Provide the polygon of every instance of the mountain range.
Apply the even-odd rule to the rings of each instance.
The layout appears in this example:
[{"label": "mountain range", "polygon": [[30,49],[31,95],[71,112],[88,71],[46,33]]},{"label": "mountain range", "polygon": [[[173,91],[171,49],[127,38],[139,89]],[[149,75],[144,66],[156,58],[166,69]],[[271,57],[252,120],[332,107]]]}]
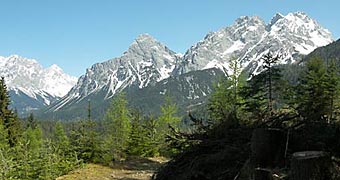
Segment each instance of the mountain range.
[{"label": "mountain range", "polygon": [[69,90],[76,84],[77,78],[71,76],[64,73],[62,69],[55,64],[47,68],[43,68],[37,61],[33,59],[29,59],[15,55],[10,55],[12,56],[4,57],[0,56],[0,76],[4,77],[6,85],[7,85],[12,102],[12,106],[17,110],[19,114],[23,114],[31,112],[42,108],[47,106],[56,101],[68,93]]},{"label": "mountain range", "polygon": [[[163,102],[164,96],[167,92],[173,97],[183,113],[189,111],[202,104],[213,90],[213,84],[220,78],[232,73],[229,67],[232,59],[239,61],[244,69],[250,74],[256,74],[262,71],[262,56],[269,52],[282,55],[281,64],[290,64],[299,62],[307,55],[317,48],[327,45],[333,42],[332,34],[303,12],[297,12],[284,15],[277,13],[269,23],[265,23],[262,19],[256,16],[243,16],[236,20],[231,26],[223,28],[215,32],[210,32],[200,41],[192,46],[182,55],[175,52],[148,34],[143,34],[137,37],[127,50],[121,57],[111,59],[102,63],[98,63],[87,69],[85,74],[81,76],[73,87],[75,79],[62,73],[60,69],[53,79],[59,82],[53,83],[57,88],[58,83],[65,82],[58,87],[65,90],[71,89],[66,95],[54,88],[54,92],[49,90],[46,81],[39,81],[41,86],[36,85],[37,89],[25,87],[31,91],[20,91],[30,97],[40,97],[43,103],[41,107],[47,107],[39,113],[40,117],[59,119],[74,119],[86,117],[86,108],[89,101],[92,105],[94,117],[100,119],[104,113],[114,95],[125,90],[130,106],[137,107],[146,113],[159,113],[159,105]],[[44,79],[44,70],[40,67],[38,75],[34,76]],[[9,84],[10,90],[14,92],[11,88],[15,86]],[[0,74],[3,76],[3,71],[0,67]],[[51,69],[59,69],[54,65]],[[14,107],[19,108],[14,102]],[[31,92],[37,92],[34,96]]]}]

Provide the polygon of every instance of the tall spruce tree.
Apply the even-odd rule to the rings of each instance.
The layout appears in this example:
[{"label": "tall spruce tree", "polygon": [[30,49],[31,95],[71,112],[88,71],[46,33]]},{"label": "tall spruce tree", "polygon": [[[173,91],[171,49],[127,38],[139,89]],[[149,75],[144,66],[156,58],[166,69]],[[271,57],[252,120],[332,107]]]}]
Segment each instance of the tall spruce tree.
[{"label": "tall spruce tree", "polygon": [[161,107],[161,114],[158,118],[158,124],[157,131],[159,139],[159,144],[160,150],[161,155],[169,156],[173,154],[174,149],[169,146],[166,142],[166,138],[170,133],[170,126],[174,128],[179,128],[179,126],[181,119],[177,114],[177,107],[175,103],[172,103],[171,98],[169,94],[166,94],[165,98],[164,103]]},{"label": "tall spruce tree", "polygon": [[110,161],[114,159],[120,159],[125,157],[126,150],[128,145],[130,132],[131,132],[130,111],[128,108],[128,103],[124,93],[120,93],[113,99],[111,105],[107,111],[105,119],[105,133],[104,148],[106,152],[104,157],[105,161]]},{"label": "tall spruce tree", "polygon": [[131,129],[127,151],[129,155],[131,155],[143,157],[147,157],[151,156],[150,151],[150,147],[151,141],[148,137],[145,120],[140,111],[134,110],[131,114]]},{"label": "tall spruce tree", "polygon": [[334,59],[333,59],[329,61],[326,72],[325,77],[324,83],[325,87],[325,98],[326,98],[328,102],[327,114],[326,116],[328,124],[332,121],[336,120],[337,117],[335,115],[338,108],[339,110],[340,100],[339,102],[340,90],[340,85],[339,80],[340,82],[339,66]]},{"label": "tall spruce tree", "polygon": [[281,57],[278,55],[274,56],[272,53],[268,53],[261,58],[263,61],[263,68],[265,69],[266,79],[266,89],[268,96],[267,103],[268,103],[267,107],[267,111],[270,118],[271,117],[273,112],[273,100],[274,102],[273,95],[273,88],[274,84],[273,83],[274,79],[282,77],[281,76],[279,73],[279,69],[274,67]]},{"label": "tall spruce tree", "polygon": [[296,101],[296,108],[299,113],[304,119],[307,122],[313,122],[317,121],[324,120],[326,113],[327,115],[328,103],[329,103],[326,96],[325,82],[326,76],[326,68],[322,59],[318,57],[314,57],[307,62],[305,66],[305,70],[301,73],[298,86],[294,89],[296,89],[295,97]]},{"label": "tall spruce tree", "polygon": [[9,107],[10,103],[9,94],[8,96],[7,88],[3,76],[0,80],[0,123],[2,123],[7,132],[7,138],[9,142],[10,147],[14,147],[17,143],[18,139],[20,135],[20,131],[21,126],[17,116]]},{"label": "tall spruce tree", "polygon": [[3,125],[3,124],[0,123],[0,178],[1,180],[12,179],[14,178],[14,174],[13,174],[15,171],[14,165],[15,167],[15,163],[13,160],[13,153],[12,155],[13,150],[9,147],[9,144],[7,138],[7,132]]},{"label": "tall spruce tree", "polygon": [[219,122],[227,120],[230,121],[230,125],[238,124],[237,120],[239,119],[238,115],[240,110],[240,106],[242,101],[241,97],[239,96],[239,92],[245,81],[244,74],[241,73],[241,68],[240,62],[236,59],[232,59],[229,64],[229,68],[231,69],[232,73],[226,78],[223,77],[218,83],[214,85],[214,91],[211,95],[208,102],[208,110],[210,118],[215,122]]},{"label": "tall spruce tree", "polygon": [[250,113],[250,118],[256,121],[267,121],[271,118],[278,103],[277,102],[278,96],[281,90],[282,86],[282,76],[280,70],[276,64],[281,57],[278,55],[274,55],[270,52],[262,57],[263,63],[263,72],[252,77],[247,83],[242,90],[241,94],[245,101],[244,104],[244,110]]}]

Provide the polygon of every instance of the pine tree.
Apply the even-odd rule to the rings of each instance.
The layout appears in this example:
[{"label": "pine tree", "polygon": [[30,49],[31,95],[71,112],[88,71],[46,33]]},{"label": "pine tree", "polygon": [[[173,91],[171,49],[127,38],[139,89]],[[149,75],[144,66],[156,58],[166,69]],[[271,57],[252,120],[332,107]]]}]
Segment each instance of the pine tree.
[{"label": "pine tree", "polygon": [[33,129],[35,129],[37,126],[37,122],[35,120],[33,113],[30,113],[30,114],[27,119],[27,128],[29,128],[29,127]]},{"label": "pine tree", "polygon": [[165,98],[165,102],[164,103],[161,107],[161,114],[158,118],[158,122],[157,133],[160,138],[160,150],[159,150],[162,155],[168,156],[174,154],[173,149],[166,144],[166,137],[169,135],[170,131],[170,126],[174,128],[178,128],[181,120],[181,118],[176,115],[177,113],[177,105],[171,102],[171,98],[168,93]]},{"label": "pine tree", "polygon": [[139,111],[136,110],[131,112],[131,129],[127,151],[129,155],[139,156],[141,157],[145,157],[149,156],[148,150],[149,148],[149,144],[150,142],[148,141],[147,132],[145,127],[145,123],[144,119]]},{"label": "pine tree", "polygon": [[298,86],[294,89],[296,89],[295,97],[297,106],[296,108],[299,113],[304,119],[307,122],[312,122],[319,121],[323,119],[327,113],[328,104],[326,96],[325,86],[326,68],[321,58],[315,57],[306,63],[305,70],[301,73]]},{"label": "pine tree", "polygon": [[266,85],[268,97],[267,104],[268,102],[267,111],[270,119],[271,115],[272,117],[273,109],[273,100],[274,102],[273,95],[273,89],[274,83],[273,85],[274,78],[280,78],[281,76],[279,73],[279,69],[272,67],[279,61],[280,57],[281,56],[277,55],[275,56],[270,53],[268,53],[261,58],[263,61],[264,62],[263,67],[265,70],[266,75],[267,77],[266,81]]},{"label": "pine tree", "polygon": [[62,126],[61,122],[57,122],[55,125],[55,127],[53,133],[53,139],[54,147],[55,147],[57,152],[62,156],[67,156],[70,152],[71,148],[70,147],[70,143],[69,139],[66,134]]},{"label": "pine tree", "polygon": [[[76,152],[74,152],[70,143],[70,139],[69,138],[66,134],[63,127],[61,122],[57,122],[54,129],[53,134],[53,140],[51,141],[47,139],[46,141],[45,139],[45,148],[46,148],[44,152],[46,155],[46,159],[50,162],[51,162],[55,161],[55,165],[57,169],[57,170],[54,171],[60,174],[64,174],[70,171],[75,167],[79,166],[81,163],[76,155]],[[48,157],[50,153],[53,157]]]},{"label": "pine tree", "polygon": [[[264,83],[265,75],[261,73],[257,75],[252,77],[252,79],[248,80],[246,84],[241,90],[240,94],[244,100],[243,105],[243,111],[247,113],[249,117],[245,118],[256,122],[259,121],[264,121],[265,118],[267,113],[267,98],[266,96]],[[249,122],[252,123],[254,122]]]},{"label": "pine tree", "polygon": [[[234,106],[236,102],[234,100],[234,92],[232,89],[232,84],[230,80],[223,78],[219,83],[214,85],[214,90],[209,99],[208,104],[208,108],[209,116],[213,121],[214,122],[220,123],[223,121],[227,120],[230,115],[234,113]],[[237,123],[235,122],[230,122],[231,125]]]},{"label": "pine tree", "polygon": [[339,81],[340,81],[339,75],[339,70],[338,65],[335,60],[330,60],[326,71],[324,83],[325,85],[325,97],[327,100],[327,115],[326,113],[327,122],[329,123],[337,118],[334,116],[336,109],[339,109],[340,101],[339,102],[340,90],[340,85]]},{"label": "pine tree", "polygon": [[2,77],[0,80],[0,123],[2,123],[7,132],[7,138],[9,142],[10,147],[14,147],[17,143],[18,139],[20,135],[20,128],[21,126],[18,119],[17,114],[13,113],[13,111],[9,109],[10,101],[9,96],[7,91],[7,87],[6,87],[4,78]]},{"label": "pine tree", "polygon": [[168,93],[165,97],[165,100],[163,105],[161,105],[161,114],[158,119],[160,124],[160,128],[164,130],[164,129],[168,129],[169,124],[171,126],[178,127],[179,123],[180,123],[181,119],[180,117],[176,116],[178,110],[177,109],[177,105],[173,103],[172,104],[171,98],[169,94]]},{"label": "pine tree", "polygon": [[231,75],[229,75],[231,83],[231,87],[233,96],[232,95],[231,101],[233,104],[233,108],[232,110],[234,113],[235,118],[233,119],[237,119],[237,113],[239,108],[240,102],[239,92],[240,88],[244,85],[244,74],[242,74],[242,68],[241,63],[238,59],[234,58],[232,58],[229,65],[229,68],[233,71]]},{"label": "pine tree", "polygon": [[95,125],[93,121],[85,120],[80,120],[82,121],[78,121],[71,131],[70,139],[72,146],[72,151],[74,151],[77,153],[77,157],[85,162],[93,162],[97,161],[99,142],[97,133],[95,131],[94,127]]},{"label": "pine tree", "polygon": [[147,155],[149,157],[153,157],[158,156],[160,155],[160,151],[161,145],[159,142],[163,142],[161,141],[163,137],[164,136],[160,136],[159,133],[159,122],[156,118],[152,116],[148,116],[145,120],[145,127],[147,143],[148,144]]},{"label": "pine tree", "polygon": [[23,133],[23,135],[21,139],[20,138],[19,144],[16,148],[17,158],[18,163],[17,172],[19,179],[38,179],[39,175],[39,170],[41,166],[42,163],[40,157],[40,153],[42,146],[43,143],[42,138],[42,133],[40,128],[33,129],[29,128]]},{"label": "pine tree", "polygon": [[210,118],[215,122],[221,123],[220,122],[228,120],[230,125],[230,126],[238,124],[239,115],[242,100],[240,96],[239,97],[239,92],[241,88],[244,84],[245,79],[244,74],[241,73],[241,68],[240,62],[236,59],[232,59],[229,64],[231,71],[232,69],[232,74],[227,76],[229,78],[222,78],[218,83],[214,85],[214,91],[211,95],[208,102],[208,110]]},{"label": "pine tree", "polygon": [[12,150],[10,148],[8,142],[7,138],[6,140],[7,134],[6,130],[3,125],[3,124],[0,123],[0,179],[2,180],[11,179],[14,177],[13,175],[15,163],[13,160],[13,157],[11,153]]},{"label": "pine tree", "polygon": [[124,158],[125,154],[128,144],[129,140],[129,136],[131,131],[130,112],[127,106],[127,102],[125,94],[121,93],[116,96],[113,100],[111,105],[106,114],[105,123],[105,140],[104,144],[106,152],[105,155],[105,161],[109,161],[113,159],[119,159]]},{"label": "pine tree", "polygon": [[278,55],[274,56],[270,52],[262,57],[263,63],[263,67],[264,71],[252,77],[247,83],[242,90],[241,94],[245,101],[244,104],[244,110],[251,113],[249,118],[258,121],[268,121],[272,116],[274,112],[277,108],[275,108],[278,104],[277,100],[280,93],[282,89],[283,82],[281,73],[279,68],[275,65],[281,57]]}]

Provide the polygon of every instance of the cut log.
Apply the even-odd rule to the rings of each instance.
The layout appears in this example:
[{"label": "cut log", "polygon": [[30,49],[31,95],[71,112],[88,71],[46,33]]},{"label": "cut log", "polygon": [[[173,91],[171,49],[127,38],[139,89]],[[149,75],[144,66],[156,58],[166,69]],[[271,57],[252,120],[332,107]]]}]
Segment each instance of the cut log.
[{"label": "cut log", "polygon": [[328,180],[332,179],[331,173],[330,170],[332,166],[331,159],[328,153],[327,153],[320,151],[305,151],[301,152],[297,152],[293,154],[291,165],[291,180]]},{"label": "cut log", "polygon": [[253,132],[251,142],[251,148],[252,152],[251,157],[251,163],[254,167],[269,168],[280,167],[284,166],[284,155],[286,138],[285,134],[282,130],[278,129],[255,129]]}]

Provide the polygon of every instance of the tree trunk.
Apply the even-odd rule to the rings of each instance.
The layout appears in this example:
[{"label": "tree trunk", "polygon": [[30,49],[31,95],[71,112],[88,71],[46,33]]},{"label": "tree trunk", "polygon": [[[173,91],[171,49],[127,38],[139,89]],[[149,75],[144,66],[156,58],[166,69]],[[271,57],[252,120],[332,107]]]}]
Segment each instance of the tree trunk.
[{"label": "tree trunk", "polygon": [[278,129],[255,129],[253,132],[251,143],[251,152],[252,150],[251,159],[251,163],[255,168],[259,167],[264,168],[284,167],[284,160],[285,142],[286,138],[284,133],[282,130]]},{"label": "tree trunk", "polygon": [[331,176],[331,169],[332,165],[330,157],[328,154],[321,151],[304,151],[302,152],[297,152],[293,154],[291,165],[291,180],[328,180],[332,179]]}]

